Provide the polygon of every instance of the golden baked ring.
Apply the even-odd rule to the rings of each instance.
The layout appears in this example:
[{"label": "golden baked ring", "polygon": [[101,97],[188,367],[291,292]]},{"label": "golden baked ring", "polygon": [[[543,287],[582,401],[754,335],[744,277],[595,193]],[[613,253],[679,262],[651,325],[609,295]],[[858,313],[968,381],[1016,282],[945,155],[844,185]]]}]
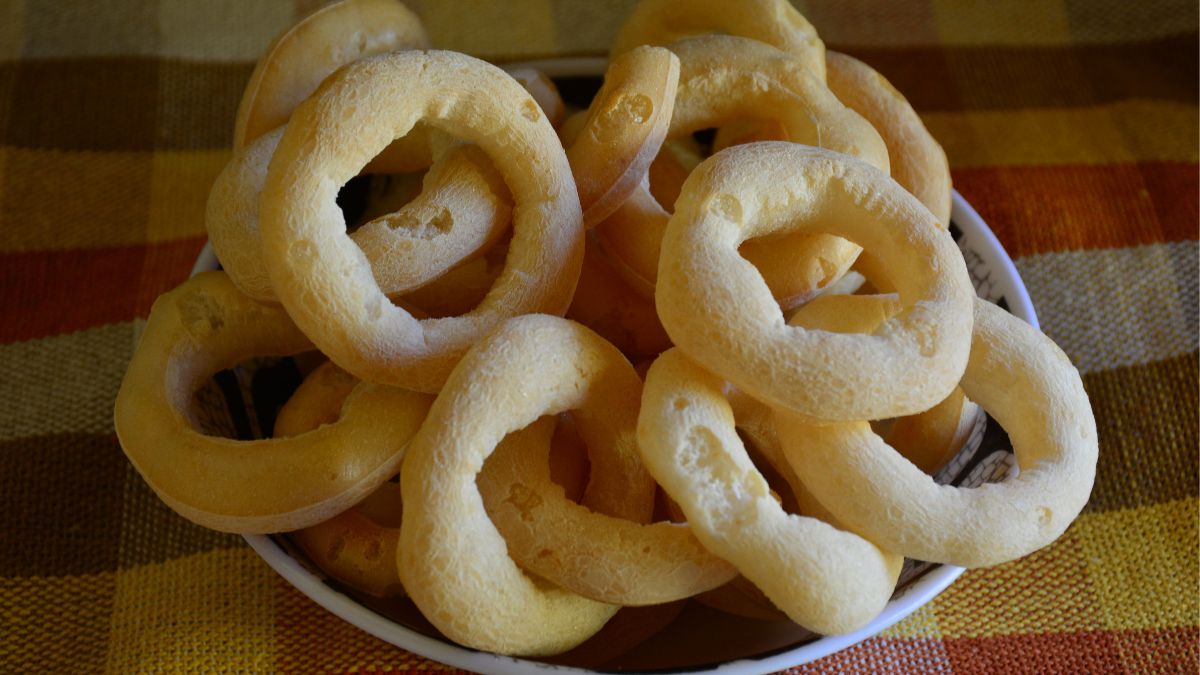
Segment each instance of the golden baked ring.
[{"label": "golden baked ring", "polygon": [[[259,207],[264,259],[275,291],[295,322],[333,362],[362,379],[424,391],[437,391],[468,347],[508,317],[533,312],[563,313],[571,300],[582,260],[581,213],[569,165],[552,127],[532,97],[514,80],[494,66],[462,54],[434,51],[395,53],[361,60],[340,70],[295,111],[272,160]],[[364,255],[348,236],[336,199],[338,189],[373,155],[423,118],[449,134],[478,144],[496,165],[514,197],[513,231],[505,268],[481,304],[467,315],[419,321],[391,303],[375,282]]]},{"label": "golden baked ring", "polygon": [[680,40],[669,47],[680,59],[680,83],[668,136],[673,138],[754,116],[766,116],[779,122],[790,141],[825,148],[854,156],[885,172],[889,169],[888,151],[881,137],[868,121],[842,103],[793,56],[755,40],[729,35],[708,35]]},{"label": "golden baked ring", "polygon": [[615,56],[641,45],[667,45],[683,38],[710,33],[728,34],[754,39],[796,56],[822,82],[825,78],[825,48],[814,27],[788,0],[745,0],[735,3],[718,0],[695,0],[684,3],[673,0],[642,0],[627,18],[614,40],[610,53]]},{"label": "golden baked ring", "polygon": [[605,72],[604,83],[589,107],[586,120],[581,128],[571,130],[575,135],[567,150],[583,210],[585,227],[589,228],[600,222],[615,210],[644,178],[664,139],[671,119],[679,75],[679,61],[671,51],[660,47],[642,46],[614,58]]},{"label": "golden baked ring", "polygon": [[[858,114],[841,104],[797,59],[770,46],[746,38],[711,35],[678,41],[669,47],[680,58],[680,81],[668,137],[672,139],[748,117],[770,115],[782,124],[789,140],[856,156],[887,172],[889,162],[886,147],[876,131]],[[792,236],[766,245],[750,245],[752,262],[766,270],[768,285],[781,304],[789,307],[808,299],[850,267],[861,248],[839,237],[812,233]],[[597,236],[611,257],[624,265],[631,285],[644,290],[655,286],[662,233],[668,214],[647,195],[633,194],[615,215],[597,228]]]},{"label": "golden baked ring", "polygon": [[962,450],[982,412],[977,404],[967,398],[961,387],[956,387],[947,398],[928,410],[919,414],[898,418],[884,436],[887,443],[926,474],[933,475],[945,466]]},{"label": "golden baked ring", "polygon": [[346,399],[361,382],[331,362],[325,361],[310,372],[281,408],[276,416],[273,437],[280,438],[296,436],[324,425],[336,422]]},{"label": "golden baked ring", "polygon": [[257,63],[240,102],[234,128],[234,150],[240,149],[272,130],[286,123],[296,106],[314,92],[322,81],[340,67],[364,57],[399,50],[428,48],[429,41],[418,17],[398,0],[342,0],[322,7],[293,26],[274,41]]},{"label": "golden baked ring", "polygon": [[[403,507],[399,484],[388,481],[353,507],[327,520],[293,532],[292,537],[318,566],[330,576],[358,590],[377,597],[399,597],[405,594],[399,575],[397,558]],[[360,382],[330,362],[325,362],[310,374],[282,407],[276,420],[275,437],[287,437],[297,435],[336,421],[346,398]],[[497,447],[493,461],[486,464],[480,478],[481,485],[490,473],[495,473],[501,456],[535,454],[549,442],[547,424],[537,430],[511,434]],[[510,496],[505,492],[497,496],[497,502]]]},{"label": "golden baked ring", "polygon": [[961,386],[965,394],[990,413],[1008,431],[1020,470],[1017,477],[971,489],[937,485],[932,478],[886,445],[864,421],[823,426],[807,424],[780,410],[775,415],[786,456],[818,499],[849,528],[890,549],[917,559],[971,567],[995,565],[1021,557],[1055,541],[1080,512],[1092,490],[1098,453],[1096,425],[1082,381],[1066,355],[1046,336],[998,307],[976,299],[973,344]]},{"label": "golden baked ring", "polygon": [[[740,253],[758,269],[781,307],[786,312],[811,300],[817,295],[827,292],[832,286],[844,278],[855,259],[848,255],[805,255],[814,243],[824,241],[824,235],[801,235],[778,238],[755,239],[744,242],[739,249]],[[713,140],[713,155],[728,147],[762,141],[790,141],[787,131],[778,120],[742,118],[718,129]],[[845,246],[844,240],[835,243]],[[889,166],[891,154],[889,149]]]},{"label": "golden baked ring", "polygon": [[337,421],[295,438],[246,441],[204,435],[195,429],[189,412],[192,394],[213,374],[251,357],[295,354],[313,347],[282,310],[265,306],[241,294],[222,271],[199,274],[156,300],[118,394],[115,411],[116,432],[130,461],[163,501],[187,519],[212,529],[241,533],[263,533],[293,530],[319,522],[347,509],[396,473],[408,441],[420,425],[432,400],[429,396],[393,388],[362,384],[350,395]]},{"label": "golden baked ring", "polygon": [[[510,196],[506,186],[484,153],[474,146],[450,147],[433,165],[423,179],[421,193],[397,211],[371,220],[349,236],[364,251],[379,288],[389,296],[414,290],[445,274],[450,269],[474,258],[507,232],[511,217]],[[206,227],[215,252],[233,281],[244,293],[262,302],[279,303],[265,268],[259,224],[260,199],[270,161],[285,129],[281,127],[259,138],[235,154],[213,184],[207,204]]]},{"label": "golden baked ring", "polygon": [[[400,476],[405,505],[400,552],[400,575],[408,592],[424,615],[447,636],[464,645],[505,654],[552,654],[567,650],[596,632],[616,611],[616,606],[598,602],[526,576],[511,558],[505,541],[487,514],[476,486],[477,474],[502,438],[544,416],[571,410],[588,447],[604,445],[619,456],[637,456],[634,426],[640,380],[616,349],[579,324],[541,314],[513,318],[476,344],[454,369],[412,445]],[[626,499],[622,488],[651,482],[640,462],[621,462],[628,472],[623,480],[605,480],[603,494],[590,489],[585,498],[599,510],[649,519],[654,500]]]},{"label": "golden baked ring", "polygon": [[[377,597],[403,597],[404,591],[398,575],[395,553],[398,546],[401,506],[398,483],[385,482],[362,501],[332,518],[293,532],[291,537],[326,574],[358,590]],[[360,382],[330,362],[325,362],[310,373],[280,410],[275,422],[274,437],[281,438],[296,436],[335,422],[346,399]]]},{"label": "golden baked ring", "polygon": [[887,147],[891,165],[890,175],[934,213],[941,227],[946,228],[950,220],[952,187],[948,161],[943,149],[926,128],[920,118],[902,94],[885,78],[868,65],[850,56],[834,52],[827,52],[828,77],[827,85],[840,101],[870,122],[879,133]]},{"label": "golden baked ring", "polygon": [[[586,492],[580,504],[569,500],[549,476],[549,444],[527,444],[498,447],[478,478],[479,488],[491,518],[507,543],[510,555],[523,568],[578,594],[604,602],[626,606],[658,604],[686,598],[724,584],[738,574],[730,564],[706,551],[686,525],[662,521],[647,525],[649,513],[636,514],[642,518],[614,517],[594,506],[595,500]],[[652,481],[635,482],[615,471],[597,472],[611,462],[612,446],[590,446],[592,473],[589,487],[599,485],[625,497],[610,501],[622,504],[649,496],[651,504],[656,489]],[[640,400],[640,380],[629,365],[628,393]],[[627,421],[631,430],[636,428],[636,405]],[[609,347],[613,359],[620,356]]]},{"label": "golden baked ring", "polygon": [[662,236],[670,219],[670,213],[664,209],[650,191],[648,184],[640,184],[614,212],[593,230],[594,240],[612,267],[630,288],[649,301],[653,301]]},{"label": "golden baked ring", "polygon": [[483,300],[503,271],[509,247],[509,241],[502,240],[479,256],[458,265],[439,278],[401,297],[396,302],[407,308],[417,318],[457,316],[469,312]]},{"label": "golden baked ring", "polygon": [[[962,256],[947,233],[931,225],[932,215],[919,202],[875,168],[845,155],[791,143],[765,142],[731,148],[705,161],[689,176],[663,240],[656,297],[660,320],[675,343],[693,359],[765,403],[824,420],[880,419],[921,412],[950,394],[964,370],[970,343],[972,288]],[[842,335],[787,326],[776,303],[755,269],[736,252],[747,238],[791,231],[835,233],[872,250],[896,273],[903,308],[872,335]]]},{"label": "golden baked ring", "polygon": [[292,533],[292,538],[316,565],[329,576],[359,591],[375,597],[386,598],[405,597],[405,592],[397,571],[396,558],[400,532],[398,525],[401,511],[394,513],[395,523],[383,524],[364,513],[362,509],[372,502],[393,501],[398,507],[400,500],[399,487],[396,483],[385,482],[356,506],[321,522]]},{"label": "golden baked ring", "polygon": [[885,555],[870,542],[815,519],[787,514],[771,495],[766,482],[751,462],[736,432],[733,414],[722,393],[722,381],[688,360],[680,350],[672,348],[657,359],[647,375],[638,427],[638,442],[647,466],[661,486],[682,508],[692,529],[706,548],[729,561],[766,594],[775,605],[801,626],[826,634],[848,633],[865,625],[880,613],[892,594],[901,567],[899,557]]},{"label": "golden baked ring", "polygon": [[[724,394],[734,416],[737,432],[786,484],[798,514],[817,519],[841,529],[846,529],[814,497],[789,464],[780,444],[772,410],[734,387],[726,385]],[[721,610],[739,615],[769,620],[779,620],[779,612],[761,592],[743,577],[717,590],[722,592],[698,596],[697,600]],[[903,565],[903,557],[887,552],[887,565]]]},{"label": "golden baked ring", "polygon": [[[896,419],[885,434],[886,442],[925,473],[933,475],[957,454],[969,436],[979,411],[978,406],[966,398],[960,386],[955,388],[948,397],[926,411]],[[787,325],[843,333],[872,333],[900,309],[899,299],[893,294],[885,295],[861,295],[821,296],[801,307],[788,321]]]},{"label": "golden baked ring", "polygon": [[[892,161],[891,176],[930,209],[943,229],[948,228],[951,212],[951,177],[945,152],[924,126],[920,118],[900,92],[871,67],[847,55],[828,51],[828,86],[840,100],[872,123],[886,143]],[[890,291],[894,289],[885,267],[868,252],[856,260],[856,268],[863,272],[880,291]]]}]

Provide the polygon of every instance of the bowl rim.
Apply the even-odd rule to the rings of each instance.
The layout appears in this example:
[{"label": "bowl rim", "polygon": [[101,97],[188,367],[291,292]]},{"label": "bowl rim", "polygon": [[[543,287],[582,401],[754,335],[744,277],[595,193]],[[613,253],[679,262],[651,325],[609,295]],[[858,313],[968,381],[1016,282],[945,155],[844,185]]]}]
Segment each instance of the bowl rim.
[{"label": "bowl rim", "polygon": [[[500,675],[520,675],[530,673],[586,673],[605,672],[483,652],[420,633],[376,613],[331,586],[300,563],[269,535],[243,535],[243,539],[270,567],[309,599],[352,625],[395,646],[454,667]],[[965,571],[961,566],[937,565],[923,573],[889,601],[882,612],[864,628],[845,635],[825,636],[796,647],[708,666],[683,668],[687,673],[718,673],[732,675],[772,672],[817,660],[877,635],[929,603]],[[1010,256],[978,213],[956,190],[952,195],[952,220],[990,274],[987,279],[995,288],[995,295],[1004,299],[1010,312],[1036,327],[1040,327],[1030,296]],[[600,76],[608,60],[598,57],[531,60],[502,64],[506,67],[534,67],[552,78]],[[219,263],[210,243],[206,242],[193,266],[191,275],[218,268]],[[655,670],[646,672],[661,673],[670,671]]]}]

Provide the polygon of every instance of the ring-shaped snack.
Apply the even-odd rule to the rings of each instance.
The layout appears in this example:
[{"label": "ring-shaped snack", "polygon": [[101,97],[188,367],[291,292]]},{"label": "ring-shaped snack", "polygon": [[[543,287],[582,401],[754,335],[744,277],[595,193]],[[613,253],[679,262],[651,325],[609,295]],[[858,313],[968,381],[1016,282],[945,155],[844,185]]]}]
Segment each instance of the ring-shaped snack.
[{"label": "ring-shaped snack", "polygon": [[[685,525],[664,521],[647,524],[648,518],[617,518],[597,508],[587,492],[579,504],[566,498],[563,489],[550,479],[549,444],[499,446],[477,480],[491,519],[506,540],[510,555],[521,567],[545,579],[593,600],[625,606],[643,606],[681,600],[729,582],[738,573],[730,564],[707,551]],[[619,493],[630,486],[626,478],[604,465],[612,463],[609,446],[590,447],[592,473],[588,486],[613,480],[613,491]],[[627,384],[635,399],[640,399],[640,379]],[[631,429],[636,429],[636,409],[628,420]],[[653,497],[654,483],[646,481],[642,487],[649,487],[648,494]],[[638,377],[630,365],[628,375]]]},{"label": "ring-shaped snack", "polygon": [[[960,449],[966,438],[964,422],[973,422],[977,407],[963,396],[961,388],[956,387],[949,397],[927,411],[896,419],[886,434],[886,441],[925,472],[932,475]],[[729,385],[725,394],[734,412],[738,428],[789,485],[803,513],[837,525],[836,517],[818,502],[788,462],[780,443],[773,412],[770,408]],[[821,296],[799,308],[786,323],[790,326],[840,333],[871,333],[900,309],[900,302],[894,294],[886,295],[857,295]]]},{"label": "ring-shaped snack", "polygon": [[[748,450],[752,450],[752,462],[755,453],[786,483],[792,502],[798,502],[804,487],[790,467],[779,445],[770,408],[754,400],[746,394],[727,384],[722,391],[734,417],[735,428]],[[776,607],[759,588],[742,575],[727,584],[713,591],[696,596],[696,601],[727,613],[767,621],[787,620],[787,616]],[[814,517],[830,523],[815,511],[802,509],[794,512],[804,516]],[[769,481],[769,486],[778,493],[778,487],[771,486]],[[785,509],[787,503],[780,500]]]},{"label": "ring-shaped snack", "polygon": [[[732,387],[727,387],[725,393],[734,415],[738,431],[788,486],[799,515],[813,518],[842,530],[851,531],[817,500],[789,463],[781,445],[774,421],[774,414],[771,409]],[[760,600],[754,591],[758,588],[734,585],[726,596],[719,599],[725,605],[717,608],[752,617],[756,615],[770,619],[769,610],[773,608],[764,596]],[[903,565],[903,556],[880,549],[885,558],[886,564],[899,567]]]},{"label": "ring-shaped snack", "polygon": [[[844,54],[828,52],[828,86],[841,101],[864,117],[877,129],[884,140],[892,160],[891,175],[898,183],[915,196],[934,214],[940,227],[947,229],[950,221],[952,186],[948,162],[944,150],[928,131],[908,101],[880,74],[864,63]],[[883,265],[868,252],[856,260],[856,268],[862,271],[881,292],[895,289]]]},{"label": "ring-shaped snack", "polygon": [[658,262],[661,249],[661,240],[670,219],[670,213],[664,209],[652,194],[648,182],[639,185],[613,213],[593,230],[593,239],[612,268],[630,288],[652,303],[654,296]]},{"label": "ring-shaped snack", "polygon": [[564,148],[569,148],[574,141],[580,136],[590,115],[588,108],[581,110],[577,110],[567,115],[563,121],[556,129],[560,142]]},{"label": "ring-shaped snack", "polygon": [[[511,215],[510,196],[507,187],[484,153],[474,146],[451,146],[436,160],[423,179],[421,193],[398,210],[367,222],[349,236],[364,251],[380,290],[390,296],[417,289],[482,253],[508,231]],[[237,286],[247,295],[262,302],[279,303],[265,268],[259,222],[259,204],[270,161],[285,130],[282,126],[236,152],[214,183],[207,202],[206,227],[219,261]]]},{"label": "ring-shaped snack", "polygon": [[[956,387],[949,396],[928,410],[894,420],[884,436],[887,443],[924,472],[932,476],[959,452],[973,429],[978,415],[982,414],[977,405],[967,398],[960,387]],[[788,320],[789,326],[843,333],[871,333],[900,309],[898,296],[889,295],[831,295],[821,296],[799,308]]]},{"label": "ring-shaped snack", "polygon": [[[846,155],[792,143],[766,142],[730,148],[706,160],[689,176],[663,240],[656,297],[660,319],[675,344],[697,362],[763,402],[821,420],[870,420],[919,413],[947,397],[961,376],[970,350],[973,290],[962,256],[948,234],[933,225],[929,210],[877,169]],[[902,309],[871,335],[844,335],[787,326],[775,301],[756,270],[737,253],[739,244],[752,237],[791,231],[834,233],[875,252],[896,273]]]},{"label": "ring-shaped snack", "polygon": [[647,375],[638,426],[638,442],[647,466],[663,489],[680,505],[697,537],[711,551],[729,561],[797,624],[823,634],[843,634],[860,628],[877,616],[892,595],[901,566],[899,557],[886,555],[867,540],[812,518],[787,514],[771,495],[766,481],[754,466],[736,432],[733,414],[722,393],[723,381],[687,359],[679,349],[671,349],[657,359]]},{"label": "ring-shaped snack", "polygon": [[787,0],[744,0],[734,3],[718,0],[694,0],[684,3],[673,0],[642,0],[626,19],[614,40],[610,53],[615,56],[641,45],[667,45],[681,39],[702,34],[716,33],[740,36],[768,44],[799,58],[818,80],[825,81],[825,47],[811,23]]},{"label": "ring-shaped snack", "polygon": [[926,474],[933,475],[949,463],[962,449],[969,439],[978,419],[983,413],[979,406],[968,398],[960,387],[956,387],[946,399],[922,413],[897,419],[887,432],[885,438],[887,443]]},{"label": "ring-shaped snack", "polygon": [[[292,539],[325,574],[361,592],[380,598],[401,598],[406,594],[398,574],[396,560],[400,532],[399,524],[402,513],[399,485],[390,481],[384,483],[353,507],[326,520],[291,533]],[[385,519],[371,516],[368,512],[380,512],[386,508],[396,509]]]},{"label": "ring-shaped snack", "polygon": [[[755,239],[744,242],[739,249],[740,253],[757,268],[785,312],[803,304],[826,292],[848,274],[850,264],[857,261],[847,256],[807,256],[794,249],[812,238],[810,234],[789,237]],[[713,155],[728,147],[762,141],[789,141],[788,132],[778,120],[743,118],[718,129],[713,140]],[[889,148],[889,166],[891,161],[891,152]]]},{"label": "ring-shaped snack", "polygon": [[[327,520],[291,533],[292,538],[326,574],[358,590],[377,597],[403,597],[405,593],[399,575],[397,558],[403,507],[399,484],[388,481],[349,509]],[[330,362],[326,362],[309,374],[280,410],[275,423],[275,438],[295,436],[336,421],[346,398],[360,382]],[[499,445],[493,457],[536,454],[550,442],[548,421],[507,436]],[[495,470],[494,461],[486,464],[479,481]]]},{"label": "ring-shaped snack", "polygon": [[282,309],[265,306],[243,295],[223,272],[208,272],[194,277],[156,300],[117,397],[115,412],[116,433],[130,461],[160,498],[182,516],[211,529],[240,533],[267,533],[293,530],[320,522],[350,507],[396,473],[410,438],[416,433],[432,401],[430,396],[388,387],[361,384],[348,398],[337,421],[300,436],[284,439],[238,440],[205,435],[195,429],[188,410],[195,390],[215,373],[251,357],[292,355],[313,348]]},{"label": "ring-shaped snack", "polygon": [[[545,655],[566,651],[596,632],[618,609],[525,575],[509,555],[508,546],[486,511],[475,481],[486,460],[506,434],[529,425],[541,417],[571,410],[586,445],[636,459],[637,392],[641,385],[637,375],[616,349],[579,324],[547,315],[528,315],[511,319],[477,343],[455,367],[411,447],[400,475],[405,507],[399,559],[401,579],[420,610],[439,630],[460,644],[505,654]],[[645,522],[653,510],[653,484],[640,462],[622,461],[626,475],[603,481],[602,491],[592,479],[585,499],[599,510]],[[648,484],[652,489],[629,491],[629,487]],[[592,534],[580,531],[577,536],[584,540]]]},{"label": "ring-shaped snack", "polygon": [[[361,502],[327,520],[295,531],[290,535],[317,566],[332,578],[375,597],[404,597],[404,591],[398,575],[395,556],[399,543],[399,520],[402,512],[398,483],[385,482]],[[346,399],[360,382],[330,362],[325,362],[310,373],[278,412],[273,437],[280,438],[295,436],[335,422]]]},{"label": "ring-shaped snack", "polygon": [[606,71],[603,85],[589,106],[586,120],[580,129],[570,131],[575,134],[566,151],[579,193],[585,227],[590,228],[604,220],[622,203],[644,178],[664,139],[671,120],[680,70],[678,58],[669,50],[661,47],[641,46],[613,58]]},{"label": "ring-shaped snack", "polygon": [[[796,248],[814,240],[812,235],[759,239],[743,242],[739,252],[757,268],[783,310],[787,311],[807,302],[844,277],[854,260],[847,255],[806,255]],[[712,154],[733,146],[762,141],[790,141],[787,129],[779,120],[766,118],[742,118],[720,127],[713,138]],[[889,148],[889,168],[891,161],[891,149]],[[824,241],[819,235],[814,241]]]},{"label": "ring-shaped snack", "polygon": [[336,422],[342,407],[348,397],[360,383],[358,379],[350,375],[331,362],[324,361],[309,373],[280,409],[276,416],[272,436],[278,438],[296,436],[324,425]]},{"label": "ring-shaped snack", "polygon": [[395,0],[342,0],[324,6],[305,17],[274,40],[257,63],[240,101],[234,128],[234,150],[239,149],[286,123],[295,108],[316,90],[322,81],[340,67],[367,56],[400,50],[428,48],[429,41],[420,19],[402,3]]},{"label": "ring-shaped snack", "polygon": [[969,360],[961,385],[966,395],[990,413],[1009,434],[1021,473],[1014,478],[969,489],[937,485],[932,478],[885,444],[864,422],[812,426],[781,410],[775,414],[786,456],[816,497],[849,528],[892,550],[913,558],[968,567],[993,566],[1028,554],[1058,539],[1086,503],[1094,482],[1098,450],[1096,423],[1079,374],[1064,353],[1044,334],[985,300],[974,301],[974,336]]},{"label": "ring-shaped snack", "polygon": [[[385,482],[355,506],[324,521],[293,532],[291,538],[325,574],[361,592],[380,598],[400,598],[406,595],[399,577],[396,564],[396,552],[399,546],[400,496],[398,483]],[[386,520],[370,516],[366,511],[382,511],[386,506],[397,509]]]},{"label": "ring-shaped snack", "polygon": [[[332,361],[362,379],[423,391],[438,391],[454,365],[471,344],[511,316],[534,312],[563,313],[569,305],[582,263],[583,236],[580,208],[568,162],[551,125],[535,101],[517,82],[492,65],[459,53],[433,51],[395,53],[361,60],[338,71],[295,111],[271,162],[259,209],[264,258],[274,290],[294,321]],[[363,252],[346,234],[344,219],[336,203],[338,188],[391,140],[406,133],[420,119],[451,135],[477,143],[498,168],[514,198],[512,237],[504,270],[478,307],[463,316],[419,321],[393,304],[375,282]]]},{"label": "ring-shaped snack", "polygon": [[[861,158],[886,172],[890,163],[883,141],[867,121],[843,104],[795,58],[768,45],[745,38],[709,35],[679,41],[669,47],[680,59],[680,82],[667,138],[673,139],[756,115],[770,114],[780,122],[791,142],[822,147]],[[773,294],[782,305],[789,308],[809,299],[847,270],[862,249],[843,238],[811,232],[760,244],[751,241],[743,254],[761,269]],[[635,288],[647,291],[656,285],[662,235],[669,215],[644,188],[640,188],[613,215],[596,229],[599,240]]]},{"label": "ring-shaped snack", "polygon": [[827,52],[828,87],[839,100],[871,123],[881,136],[887,148],[890,160],[890,176],[932,211],[943,230],[948,227],[951,210],[951,177],[946,153],[925,127],[919,116],[901,93],[884,77],[865,63],[842,53]]}]

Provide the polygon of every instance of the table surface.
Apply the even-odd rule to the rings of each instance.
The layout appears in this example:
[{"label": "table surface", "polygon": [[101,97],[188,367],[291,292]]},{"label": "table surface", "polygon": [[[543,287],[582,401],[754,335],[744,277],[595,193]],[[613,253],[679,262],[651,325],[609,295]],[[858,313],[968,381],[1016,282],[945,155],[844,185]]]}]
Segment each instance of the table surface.
[{"label": "table surface", "polygon": [[[164,508],[126,461],[112,431],[112,405],[138,329],[155,297],[184,279],[205,238],[203,215],[208,188],[228,158],[234,112],[254,61],[272,37],[313,7],[314,2],[145,0],[46,3],[0,0],[0,516],[0,670],[57,672],[419,670],[439,667],[360,632],[317,607],[274,574],[237,537],[205,531]],[[1197,533],[1197,198],[1197,7],[1193,0],[1129,3],[1118,0],[974,3],[813,0],[802,5],[828,46],[865,59],[905,93],[949,155],[955,186],[994,229],[1026,282],[1044,329],[1079,366],[1101,432],[1098,477],[1089,506],[1058,543],[1017,562],[967,573],[942,596],[885,634],[798,670],[858,672],[1196,672],[1200,668]],[[426,0],[408,3],[422,15],[435,45],[496,60],[603,54],[630,2]]]}]

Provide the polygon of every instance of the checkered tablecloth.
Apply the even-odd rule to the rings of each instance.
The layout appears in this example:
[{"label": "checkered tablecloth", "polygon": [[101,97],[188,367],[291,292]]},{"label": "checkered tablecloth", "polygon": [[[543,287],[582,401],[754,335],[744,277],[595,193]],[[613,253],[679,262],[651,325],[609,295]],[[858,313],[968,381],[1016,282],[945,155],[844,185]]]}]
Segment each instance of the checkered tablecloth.
[{"label": "checkered tablecloth", "polygon": [[[128,464],[113,434],[112,405],[139,326],[155,296],[183,280],[204,241],[204,203],[212,181],[229,156],[234,112],[254,61],[272,37],[313,7],[306,0],[0,0],[0,672],[347,672],[439,669],[438,665],[374,639],[325,612],[278,577],[239,539],[190,525],[163,506]],[[1198,68],[1197,6],[1194,0],[905,1],[811,0],[800,7],[828,44],[871,63],[905,93],[949,155],[956,188],[975,206],[1016,261],[1045,329],[1082,371],[1100,429],[1100,462],[1094,494],[1083,515],[1056,544],[1021,561],[966,574],[931,604],[880,636],[799,670],[855,672],[1196,672],[1200,666],[1197,395]],[[413,0],[436,45],[498,60],[565,55],[601,55],[631,3],[578,0]]]}]

